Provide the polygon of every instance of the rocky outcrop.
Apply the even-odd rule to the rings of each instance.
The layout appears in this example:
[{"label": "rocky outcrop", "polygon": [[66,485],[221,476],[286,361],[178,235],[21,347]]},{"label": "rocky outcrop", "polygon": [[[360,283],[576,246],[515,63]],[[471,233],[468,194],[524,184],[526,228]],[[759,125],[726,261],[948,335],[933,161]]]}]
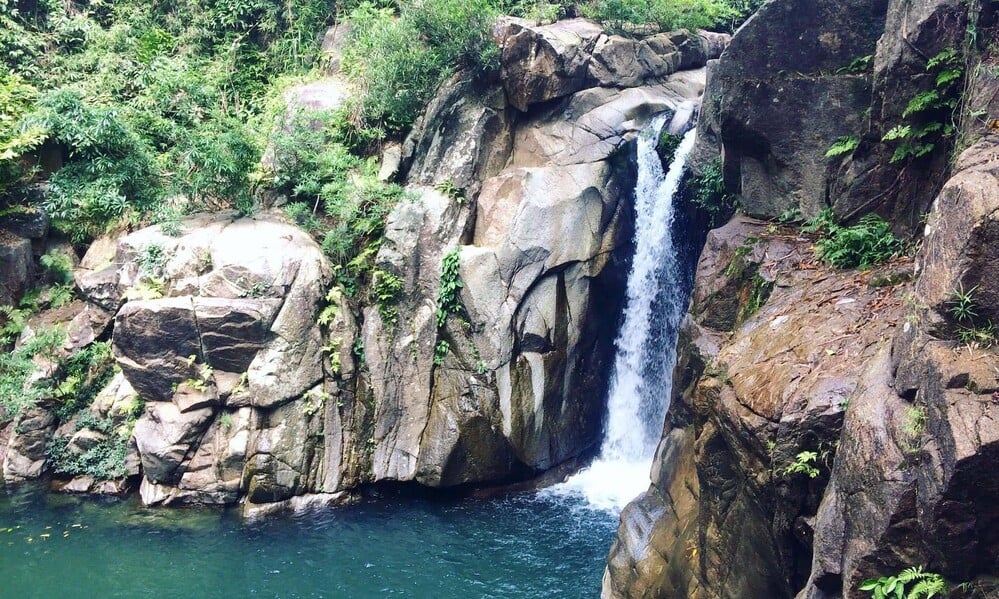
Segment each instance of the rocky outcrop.
[{"label": "rocky outcrop", "polygon": [[[588,88],[522,116],[511,108],[498,87],[467,94],[460,83],[445,87],[407,140],[408,176],[421,200],[399,206],[390,217],[376,267],[405,280],[402,298],[392,306],[393,322],[386,322],[383,311],[370,306],[363,314],[364,385],[357,385],[352,405],[372,419],[372,409],[360,399],[369,392],[374,410],[365,452],[357,442],[339,452],[341,476],[359,476],[370,459],[369,480],[414,480],[428,486],[454,486],[523,477],[556,466],[591,449],[598,435],[615,323],[599,316],[619,310],[631,231],[630,197],[631,175],[621,153],[655,114],[672,111],[698,96],[704,83],[684,72],[655,85],[618,91],[602,88]],[[436,303],[444,255],[457,251],[461,307],[456,315],[438,320]],[[460,199],[423,186],[446,183],[462,192]],[[343,423],[364,420],[349,409],[336,417]]]},{"label": "rocky outcrop", "polygon": [[[789,231],[768,232],[768,224],[740,218],[710,233],[699,264],[690,318],[684,328],[674,396],[653,471],[653,484],[647,493],[626,509],[605,577],[604,597],[791,597],[807,576],[810,527],[828,477],[845,413],[864,390],[862,365],[888,353],[890,335],[903,314],[903,287],[875,287],[885,273],[830,272],[814,264],[807,242]],[[805,450],[814,452],[815,478],[788,469]]]},{"label": "rocky outcrop", "polygon": [[[864,399],[865,405],[855,412],[842,439],[833,479],[816,519],[815,554],[811,576],[800,598],[823,598],[847,594],[866,578],[920,563],[954,581],[968,582],[988,596],[995,583],[999,546],[995,541],[996,517],[994,498],[999,489],[990,473],[999,461],[999,395],[999,356],[988,340],[997,317],[993,251],[999,196],[999,172],[996,160],[997,136],[993,133],[966,150],[954,165],[955,173],[936,199],[927,226],[914,293],[914,308],[900,334],[896,336],[890,362],[875,373],[884,392]],[[967,291],[974,315],[963,316],[955,307]],[[994,79],[988,87],[999,89]]]},{"label": "rocky outcrop", "polygon": [[[147,503],[231,503],[246,495],[257,501],[282,499],[308,491],[318,468],[300,455],[319,418],[305,407],[323,389],[322,338],[316,319],[330,282],[330,268],[320,249],[305,233],[272,217],[240,220],[230,213],[185,220],[180,237],[165,236],[157,226],[120,238],[113,261],[106,267],[107,257],[86,256],[78,276],[83,294],[96,305],[115,306],[114,356],[130,389],[147,404],[133,431],[136,456],[141,463],[143,500]],[[105,244],[97,244],[92,251],[109,254]]]},{"label": "rocky outcrop", "polygon": [[[942,68],[968,73],[973,69],[976,41],[965,43],[965,31],[988,28],[990,8],[971,10],[969,3],[951,0],[827,2],[819,1],[804,7],[793,1],[769,2],[740,29],[714,70],[710,99],[717,104],[720,137],[723,145],[726,185],[730,191],[739,193],[746,213],[771,219],[796,210],[807,218],[830,206],[840,218],[851,220],[873,211],[891,220],[899,231],[913,234],[945,177],[953,137],[946,108],[937,110],[938,127],[919,134],[932,120],[933,108],[910,109],[910,102],[922,94],[936,93],[943,104],[960,94],[960,83],[942,84],[937,76]],[[941,52],[953,53],[952,67],[931,67]],[[909,125],[909,138],[887,136],[890,130]],[[920,145],[920,151],[899,154],[899,147]],[[848,144],[833,156],[825,154],[838,142]]]},{"label": "rocky outcrop", "polygon": [[28,288],[36,272],[34,258],[44,252],[46,238],[49,231],[50,219],[45,213],[39,210],[18,211],[5,211],[0,218],[0,305],[11,305],[17,302]]},{"label": "rocky outcrop", "polygon": [[675,72],[703,67],[707,60],[717,58],[728,43],[728,35],[704,32],[694,33],[685,30],[658,34],[639,39],[605,34],[599,24],[583,19],[570,19],[539,27],[524,19],[505,18],[499,20],[494,29],[494,37],[502,48],[501,81],[510,105],[525,113],[530,106],[566,97],[592,87],[605,87],[618,89],[644,86],[660,82]]},{"label": "rocky outcrop", "polygon": [[[967,585],[962,596],[991,597],[997,592],[996,483],[987,475],[997,466],[997,372],[994,249],[999,182],[997,174],[996,79],[993,68],[975,68],[963,98],[965,116],[956,135],[969,145],[949,166],[953,174],[942,185],[933,158],[901,186],[873,182],[867,199],[903,225],[902,213],[919,212],[923,195],[937,191],[914,265],[899,263],[868,272],[831,272],[813,262],[798,232],[739,218],[710,234],[700,264],[690,314],[681,342],[674,394],[648,492],[625,509],[604,579],[604,597],[796,597],[800,599],[867,597],[859,588],[863,581],[918,566]],[[912,87],[885,94],[882,86],[919,85],[927,57],[911,55],[937,51],[956,24],[964,23],[966,5],[928,1],[890,4],[886,13],[890,28],[878,43],[873,91],[876,103],[897,108]],[[918,179],[927,186],[900,205],[885,199]],[[731,156],[723,106],[720,133],[729,168]],[[980,12],[979,26],[995,26],[995,7]],[[746,25],[775,14],[774,0]],[[914,169],[913,164],[892,167],[884,156],[873,169]],[[796,195],[784,191],[775,200],[793,207]],[[996,58],[987,52],[974,59],[991,66]],[[862,143],[855,160],[867,157]]]},{"label": "rocky outcrop", "polygon": [[[498,78],[472,81],[457,76],[442,87],[401,147],[386,150],[381,174],[406,186],[407,193],[391,212],[358,294],[335,286],[331,268],[316,243],[273,211],[245,219],[229,213],[187,217],[174,237],[156,226],[94,243],[74,275],[87,310],[78,311],[78,349],[113,331],[114,358],[121,371],[101,396],[118,397],[122,388],[143,403],[128,445],[128,471],[146,504],[243,503],[247,515],[348,500],[352,492],[372,484],[403,483],[443,488],[510,482],[526,479],[586,455],[598,441],[616,321],[606,315],[620,313],[632,234],[633,141],[656,115],[678,112],[690,116],[704,85],[702,70],[691,70],[720,53],[728,37],[678,32],[638,41],[604,35],[593,23],[577,20],[541,27],[510,19],[498,28],[505,65]],[[74,421],[34,426],[42,448],[54,433],[74,456],[105,433],[90,424],[119,418],[103,399]],[[338,33],[329,42],[333,65],[326,79],[287,91],[288,115],[301,108],[336,109],[345,95],[335,67]],[[8,461],[26,455],[35,476],[47,468],[44,452],[32,454],[11,441]],[[102,482],[80,476],[58,483],[66,491],[98,491]]]},{"label": "rocky outcrop", "polygon": [[718,106],[728,187],[740,192],[745,212],[752,215],[774,218],[792,207],[811,217],[826,206],[828,180],[826,151],[838,137],[858,135],[864,127],[863,112],[871,103],[871,76],[844,69],[855,59],[872,54],[884,28],[887,0],[819,1],[803,6],[796,2],[780,0],[768,3],[740,29],[712,74],[720,94]]}]

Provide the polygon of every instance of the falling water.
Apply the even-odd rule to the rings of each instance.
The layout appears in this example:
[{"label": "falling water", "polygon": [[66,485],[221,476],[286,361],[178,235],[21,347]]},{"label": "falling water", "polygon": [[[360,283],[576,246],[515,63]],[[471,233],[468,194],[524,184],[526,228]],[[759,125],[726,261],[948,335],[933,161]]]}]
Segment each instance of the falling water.
[{"label": "falling water", "polygon": [[694,143],[694,129],[685,134],[665,174],[656,150],[660,132],[667,122],[664,116],[653,122],[639,137],[637,144],[638,175],[636,189],[636,209],[635,254],[628,280],[624,321],[616,341],[616,355],[608,402],[608,423],[600,455],[589,468],[553,490],[557,493],[582,494],[591,506],[617,511],[648,487],[651,461],[660,437],[671,391],[678,328],[686,309],[687,298],[677,244],[672,230],[675,217],[674,203],[688,156]]}]

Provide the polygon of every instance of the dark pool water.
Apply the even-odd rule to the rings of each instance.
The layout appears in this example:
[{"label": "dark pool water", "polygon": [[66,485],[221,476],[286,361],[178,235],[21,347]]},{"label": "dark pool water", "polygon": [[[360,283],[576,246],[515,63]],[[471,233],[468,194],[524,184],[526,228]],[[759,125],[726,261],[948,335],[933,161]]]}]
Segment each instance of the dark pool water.
[{"label": "dark pool water", "polygon": [[386,500],[302,515],[244,524],[233,511],[143,508],[134,501],[100,501],[0,487],[0,598],[43,597],[203,598],[282,597],[457,599],[494,598],[598,598],[604,562],[617,525],[616,516],[592,509],[571,498],[527,495],[504,499],[435,501],[419,499]]}]

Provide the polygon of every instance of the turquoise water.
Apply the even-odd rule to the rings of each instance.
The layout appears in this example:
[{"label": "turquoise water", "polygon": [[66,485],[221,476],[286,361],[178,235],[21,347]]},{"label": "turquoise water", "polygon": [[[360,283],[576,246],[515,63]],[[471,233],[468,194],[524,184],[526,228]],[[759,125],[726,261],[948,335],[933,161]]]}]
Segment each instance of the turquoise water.
[{"label": "turquoise water", "polygon": [[315,597],[362,599],[392,597],[419,599],[529,598],[597,598],[603,566],[618,521],[608,513],[592,510],[571,499],[528,495],[502,499],[433,501],[421,499],[384,500],[297,516],[280,517],[244,524],[233,511],[145,508],[132,501],[103,501],[0,488],[0,597],[150,598]]}]

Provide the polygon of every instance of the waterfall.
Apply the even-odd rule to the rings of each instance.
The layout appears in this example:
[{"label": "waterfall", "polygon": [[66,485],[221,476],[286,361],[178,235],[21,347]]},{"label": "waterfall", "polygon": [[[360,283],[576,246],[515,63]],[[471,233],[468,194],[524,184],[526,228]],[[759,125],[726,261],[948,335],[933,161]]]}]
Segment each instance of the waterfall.
[{"label": "waterfall", "polygon": [[656,150],[660,133],[667,123],[666,116],[654,120],[640,135],[637,142],[638,173],[635,197],[636,206],[635,253],[627,284],[624,320],[615,343],[616,353],[608,400],[608,423],[599,456],[591,466],[552,490],[556,493],[582,494],[592,507],[617,511],[647,489],[653,455],[660,438],[671,391],[678,328],[686,311],[689,292],[684,279],[677,241],[674,237],[675,201],[688,156],[694,144],[694,129],[685,134],[666,173]]}]

